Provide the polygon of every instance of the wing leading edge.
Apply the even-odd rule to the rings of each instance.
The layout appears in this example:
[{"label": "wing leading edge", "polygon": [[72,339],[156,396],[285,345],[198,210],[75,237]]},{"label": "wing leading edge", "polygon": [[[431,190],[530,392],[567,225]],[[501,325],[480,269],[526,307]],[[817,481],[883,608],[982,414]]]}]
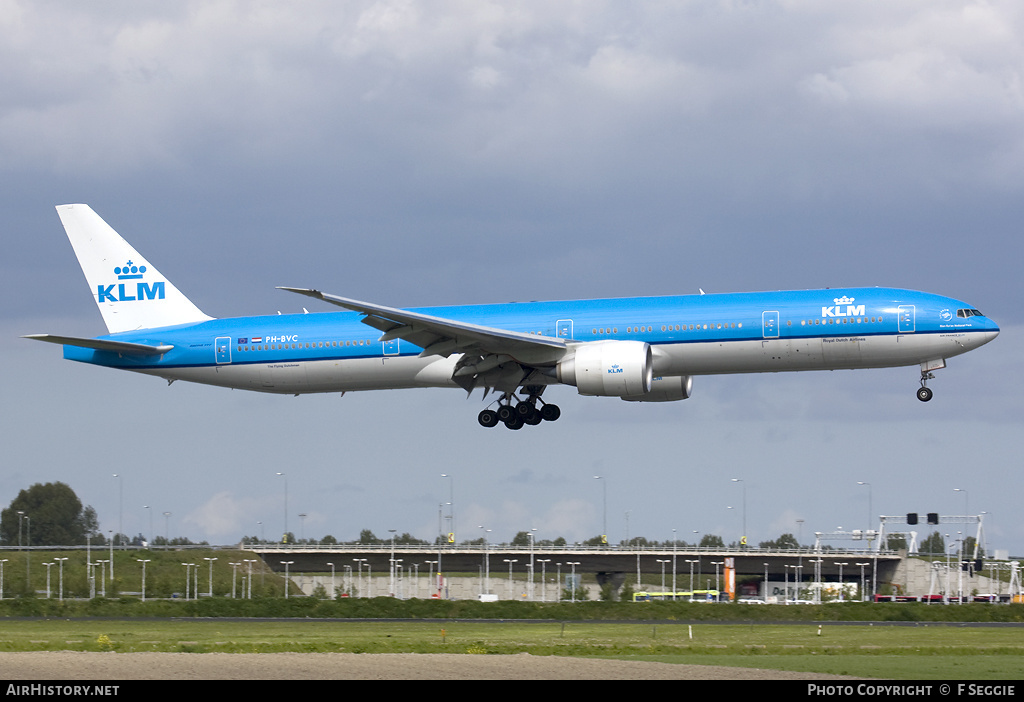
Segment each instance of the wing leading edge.
[{"label": "wing leading edge", "polygon": [[446,358],[457,353],[462,355],[454,370],[453,381],[468,391],[481,386],[511,392],[524,383],[536,369],[552,368],[570,350],[564,340],[480,325],[399,309],[327,294],[317,290],[287,287],[278,288],[313,298],[362,314],[362,322],[382,332],[381,341],[400,339],[423,349],[420,356],[438,355]]}]

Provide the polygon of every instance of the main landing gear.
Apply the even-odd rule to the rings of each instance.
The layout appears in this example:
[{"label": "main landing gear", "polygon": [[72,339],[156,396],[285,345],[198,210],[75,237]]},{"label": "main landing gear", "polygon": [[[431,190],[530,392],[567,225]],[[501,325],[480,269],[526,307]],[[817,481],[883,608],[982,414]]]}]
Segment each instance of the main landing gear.
[{"label": "main landing gear", "polygon": [[[530,394],[527,399],[519,401],[511,394],[505,393],[499,400],[498,408],[494,410],[488,408],[480,412],[478,419],[480,425],[488,428],[496,426],[503,422],[508,429],[519,430],[525,425],[536,425],[544,421],[556,421],[560,416],[560,408],[556,405],[540,401],[539,392]],[[540,407],[536,406],[539,401]]]}]

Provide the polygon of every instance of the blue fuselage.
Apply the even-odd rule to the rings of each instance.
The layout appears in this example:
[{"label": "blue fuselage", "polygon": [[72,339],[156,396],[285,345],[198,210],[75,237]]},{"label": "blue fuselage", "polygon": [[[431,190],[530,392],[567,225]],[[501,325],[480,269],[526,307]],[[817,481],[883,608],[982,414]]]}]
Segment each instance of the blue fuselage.
[{"label": "blue fuselage", "polygon": [[[818,290],[539,302],[424,308],[416,312],[484,326],[563,340],[570,344],[607,340],[645,341],[653,350],[654,373],[661,376],[881,367],[914,365],[942,367],[944,360],[991,341],[1000,331],[994,322],[964,302],[933,294],[893,288],[847,288]],[[420,356],[422,349],[402,339],[379,341],[381,333],[363,323],[359,312],[339,312],[230,318],[116,334],[100,338],[174,348],[159,356],[137,356],[65,345],[64,358],[176,379],[268,392],[327,392],[412,387],[456,387],[451,378],[456,357]],[[556,383],[552,374],[537,382]]]}]

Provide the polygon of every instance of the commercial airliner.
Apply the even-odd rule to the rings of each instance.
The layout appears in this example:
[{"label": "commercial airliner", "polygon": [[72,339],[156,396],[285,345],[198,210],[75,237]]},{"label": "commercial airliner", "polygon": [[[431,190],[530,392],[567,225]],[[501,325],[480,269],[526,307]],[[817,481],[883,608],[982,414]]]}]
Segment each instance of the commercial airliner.
[{"label": "commercial airliner", "polygon": [[297,394],[445,386],[499,396],[477,416],[481,426],[516,429],[558,419],[561,409],[541,398],[550,385],[573,385],[581,395],[616,397],[627,401],[662,402],[688,399],[696,375],[919,366],[918,400],[933,399],[927,381],[952,358],[987,343],[998,335],[999,326],[969,304],[936,294],[878,287],[559,301],[401,309],[340,297],[305,288],[279,288],[340,307],[345,311],[214,319],[200,310],[86,204],[69,204],[56,207],[109,333],[92,339],[34,333],[26,338],[62,344],[67,359],[178,380],[263,392]]}]

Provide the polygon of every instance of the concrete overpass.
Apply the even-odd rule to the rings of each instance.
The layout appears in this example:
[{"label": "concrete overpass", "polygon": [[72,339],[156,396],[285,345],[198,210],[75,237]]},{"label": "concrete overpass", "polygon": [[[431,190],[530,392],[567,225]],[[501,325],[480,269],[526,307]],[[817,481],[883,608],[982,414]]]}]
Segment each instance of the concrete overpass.
[{"label": "concrete overpass", "polygon": [[284,571],[287,561],[290,573],[330,573],[332,562],[337,573],[342,573],[347,565],[358,571],[360,561],[364,572],[388,573],[391,558],[400,559],[404,571],[410,572],[415,563],[421,575],[427,573],[430,561],[441,562],[431,568],[446,574],[478,574],[488,562],[492,577],[508,573],[510,559],[513,573],[528,574],[531,560],[536,574],[542,573],[542,559],[549,577],[558,570],[567,574],[573,562],[577,573],[596,574],[599,583],[610,582],[618,586],[626,574],[661,574],[672,575],[674,560],[677,584],[681,590],[690,573],[690,560],[694,561],[694,575],[714,576],[723,572],[721,564],[727,558],[734,559],[737,576],[765,575],[767,565],[768,580],[792,580],[799,565],[802,581],[812,581],[818,564],[821,580],[838,580],[842,562],[843,580],[859,580],[861,570],[856,564],[866,563],[865,574],[869,582],[883,583],[893,580],[901,557],[896,551],[728,548],[632,548],[584,546],[538,546],[534,548],[504,545],[464,545],[450,546],[383,544],[359,545],[288,545],[274,544],[241,547],[259,556],[274,571]]}]

